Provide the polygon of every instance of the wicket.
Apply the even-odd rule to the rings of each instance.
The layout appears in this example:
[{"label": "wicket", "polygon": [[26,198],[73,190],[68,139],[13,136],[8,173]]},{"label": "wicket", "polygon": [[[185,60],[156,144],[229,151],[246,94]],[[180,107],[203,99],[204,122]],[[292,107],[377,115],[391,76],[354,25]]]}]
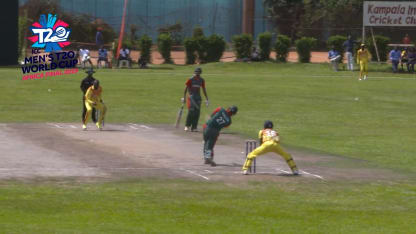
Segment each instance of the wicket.
[{"label": "wicket", "polygon": [[[245,159],[244,159],[245,161],[249,153],[253,151],[257,146],[257,141],[253,140],[246,140],[245,145]],[[254,158],[253,163],[249,169],[250,173],[252,173],[250,172],[256,173],[256,158]]]}]

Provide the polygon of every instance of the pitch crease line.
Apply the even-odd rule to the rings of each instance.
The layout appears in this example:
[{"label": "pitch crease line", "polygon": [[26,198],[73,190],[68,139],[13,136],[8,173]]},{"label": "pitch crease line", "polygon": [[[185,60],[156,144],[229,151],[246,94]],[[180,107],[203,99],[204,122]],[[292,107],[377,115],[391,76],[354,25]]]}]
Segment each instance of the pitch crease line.
[{"label": "pitch crease line", "polygon": [[187,172],[194,175],[204,178],[206,180],[210,180],[208,177],[204,176],[193,171],[188,170],[184,170]]},{"label": "pitch crease line", "polygon": [[318,178],[324,180],[324,178],[318,175],[307,172],[306,171],[300,170],[300,172],[313,176]]}]

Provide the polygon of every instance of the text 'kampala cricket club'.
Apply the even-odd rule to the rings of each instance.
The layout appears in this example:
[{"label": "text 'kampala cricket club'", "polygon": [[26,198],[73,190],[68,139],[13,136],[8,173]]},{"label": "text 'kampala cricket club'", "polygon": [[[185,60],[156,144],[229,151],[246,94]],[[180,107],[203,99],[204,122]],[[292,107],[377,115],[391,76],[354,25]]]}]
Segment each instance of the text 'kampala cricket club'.
[{"label": "text 'kampala cricket club'", "polygon": [[[21,80],[34,79],[42,79],[40,78],[69,74],[77,73],[76,65],[78,61],[76,57],[76,53],[73,51],[66,52],[61,49],[71,44],[68,40],[71,31],[68,27],[69,25],[64,21],[57,19],[57,15],[48,14],[47,18],[43,13],[40,17],[38,22],[33,23],[30,29],[33,35],[27,39],[34,43],[32,45],[32,56],[28,57],[25,57],[22,69],[24,75]],[[64,71],[53,71],[58,68],[61,69],[67,69]],[[41,54],[41,49],[44,49],[43,54]]]}]

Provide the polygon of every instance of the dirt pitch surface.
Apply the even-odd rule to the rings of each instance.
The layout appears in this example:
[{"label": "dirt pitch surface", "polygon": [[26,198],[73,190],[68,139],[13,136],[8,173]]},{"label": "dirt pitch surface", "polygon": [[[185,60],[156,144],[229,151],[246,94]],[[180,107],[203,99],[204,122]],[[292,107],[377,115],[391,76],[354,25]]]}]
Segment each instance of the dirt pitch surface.
[{"label": "dirt pitch surface", "polygon": [[291,181],[295,180],[336,181],[342,180],[363,181],[386,181],[402,177],[388,170],[373,168],[364,161],[334,156],[303,152],[298,150],[287,149],[293,156],[302,174],[294,177],[282,157],[272,154],[267,154],[257,159],[257,173],[246,176],[241,174],[241,168],[244,161],[245,139],[230,133],[221,134],[215,148],[215,160],[218,165],[214,167],[203,164],[202,153],[202,132],[184,132],[182,128],[176,129],[170,126],[152,126],[140,124],[106,124],[103,131],[98,131],[93,124],[88,125],[88,131],[82,131],[80,123],[41,123],[21,124],[13,123],[11,124],[0,124],[0,180],[13,180],[34,181],[48,179],[68,179],[84,182],[88,182],[137,178],[155,177],[168,178],[179,178],[206,181],[223,181],[227,183],[246,181]]}]

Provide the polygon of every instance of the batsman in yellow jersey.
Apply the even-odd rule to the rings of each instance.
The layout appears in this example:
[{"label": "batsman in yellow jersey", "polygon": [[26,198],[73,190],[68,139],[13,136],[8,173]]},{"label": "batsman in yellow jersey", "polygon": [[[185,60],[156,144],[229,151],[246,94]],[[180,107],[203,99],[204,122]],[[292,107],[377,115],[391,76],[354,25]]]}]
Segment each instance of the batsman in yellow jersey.
[{"label": "batsman in yellow jersey", "polygon": [[360,73],[359,80],[361,81],[362,79],[366,80],[367,79],[368,71],[368,64],[370,57],[370,53],[369,53],[365,44],[361,44],[361,46],[357,53],[357,62],[360,66]]},{"label": "batsman in yellow jersey", "polygon": [[270,152],[274,152],[282,156],[286,161],[291,170],[294,175],[299,175],[298,169],[291,155],[283,150],[283,149],[280,145],[280,141],[278,133],[273,129],[273,123],[270,121],[265,121],[264,125],[264,129],[259,131],[260,146],[258,147],[250,153],[248,155],[242,169],[244,175],[247,175],[252,162],[257,156]]},{"label": "batsman in yellow jersey", "polygon": [[88,120],[91,115],[93,108],[100,111],[100,115],[98,121],[96,125],[99,130],[102,130],[102,123],[106,113],[107,108],[106,107],[102,100],[101,96],[102,92],[102,88],[99,84],[99,80],[94,80],[93,85],[88,88],[85,95],[85,104],[87,111],[87,112],[83,121],[83,130],[87,130],[87,124]]}]

